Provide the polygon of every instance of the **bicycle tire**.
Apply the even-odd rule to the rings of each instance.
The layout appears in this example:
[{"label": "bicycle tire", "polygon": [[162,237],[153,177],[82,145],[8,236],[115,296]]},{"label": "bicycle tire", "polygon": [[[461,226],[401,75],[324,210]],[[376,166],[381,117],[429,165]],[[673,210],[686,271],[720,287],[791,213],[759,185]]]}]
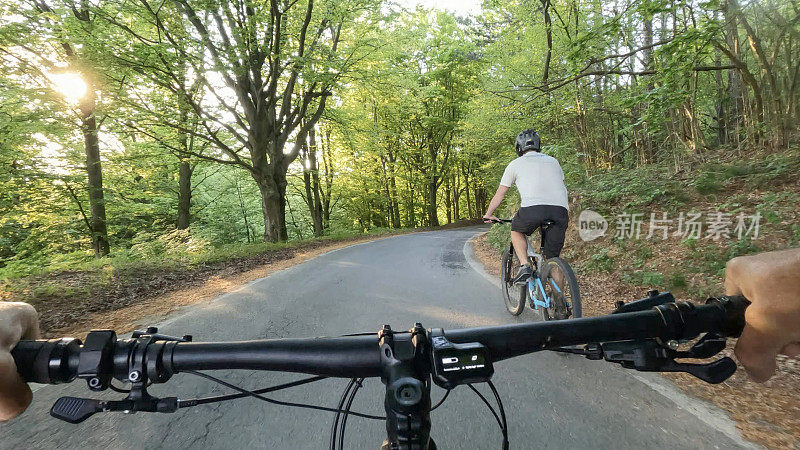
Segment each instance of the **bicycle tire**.
[{"label": "bicycle tire", "polygon": [[508,249],[504,254],[501,262],[500,275],[501,289],[503,293],[504,301],[507,311],[514,316],[520,315],[524,309],[527,297],[527,290],[524,286],[518,287],[512,281],[515,274],[514,267],[519,267],[519,263],[515,264],[516,259],[512,249]]},{"label": "bicycle tire", "polygon": [[[545,320],[555,320],[582,317],[582,308],[578,283],[574,272],[569,264],[564,260],[558,257],[554,257],[545,261],[543,269],[542,279],[545,286],[550,286],[550,273],[553,268],[557,267],[564,276],[564,285],[561,290],[565,287],[569,289],[569,295],[564,295],[564,298],[569,298],[570,308],[564,308],[568,311],[565,317],[554,317],[547,308],[542,308],[542,314]],[[554,296],[554,302],[559,301],[559,296]],[[557,305],[553,305],[550,309],[557,310]]]}]

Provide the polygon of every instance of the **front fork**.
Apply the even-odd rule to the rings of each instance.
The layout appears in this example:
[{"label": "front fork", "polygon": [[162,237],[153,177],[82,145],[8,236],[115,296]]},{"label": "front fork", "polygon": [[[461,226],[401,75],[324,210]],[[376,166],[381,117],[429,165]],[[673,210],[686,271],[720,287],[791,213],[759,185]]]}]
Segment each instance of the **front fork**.
[{"label": "front fork", "polygon": [[382,380],[386,387],[385,402],[387,437],[382,446],[382,450],[436,450],[436,446],[430,436],[431,423],[429,414],[431,405],[430,390],[430,363],[425,357],[428,343],[425,329],[418,323],[410,330],[410,334],[406,333],[395,335],[387,324],[379,333],[379,342],[383,369]]}]

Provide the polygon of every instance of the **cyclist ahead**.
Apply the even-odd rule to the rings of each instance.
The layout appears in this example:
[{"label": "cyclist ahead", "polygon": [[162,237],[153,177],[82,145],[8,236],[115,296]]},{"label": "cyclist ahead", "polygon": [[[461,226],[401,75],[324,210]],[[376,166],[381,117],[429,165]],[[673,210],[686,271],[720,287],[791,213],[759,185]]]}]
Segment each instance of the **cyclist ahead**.
[{"label": "cyclist ahead", "polygon": [[515,147],[518,157],[507,166],[502,177],[496,193],[493,197],[483,218],[485,222],[497,219],[493,214],[503,200],[511,185],[515,183],[522,199],[520,207],[513,219],[511,226],[511,238],[516,255],[520,262],[520,270],[514,279],[514,283],[525,282],[532,274],[532,268],[528,262],[527,249],[527,237],[548,220],[552,222],[545,236],[544,249],[544,258],[558,257],[564,245],[565,234],[568,223],[568,201],[563,172],[559,163],[554,157],[541,153],[540,137],[534,130],[528,129],[518,134]]}]

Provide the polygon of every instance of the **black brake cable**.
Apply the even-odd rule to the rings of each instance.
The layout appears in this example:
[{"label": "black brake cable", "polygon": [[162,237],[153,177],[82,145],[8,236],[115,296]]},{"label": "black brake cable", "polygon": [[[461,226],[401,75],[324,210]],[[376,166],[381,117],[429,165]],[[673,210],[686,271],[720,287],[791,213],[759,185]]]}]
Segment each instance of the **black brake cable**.
[{"label": "black brake cable", "polygon": [[[109,383],[109,388],[113,391],[120,393],[128,394],[132,391],[129,389],[123,388],[119,388],[113,385],[113,383]],[[152,385],[152,381],[148,381],[145,386],[145,388],[149,387]]]},{"label": "black brake cable", "polygon": [[355,396],[358,391],[363,385],[364,377],[355,381],[355,384],[351,392],[346,405],[343,416],[339,433],[339,449],[344,450],[344,439],[346,426],[347,422]]},{"label": "black brake cable", "polygon": [[[342,411],[332,408],[307,404],[282,401],[263,396],[255,392],[239,387],[207,374],[196,371],[186,371],[182,373],[192,374],[207,379],[251,397],[270,403],[282,406],[287,406],[311,409],[336,413]],[[348,414],[358,417],[375,420],[386,420],[386,417],[367,414],[356,412],[351,412]],[[195,406],[191,400],[186,401],[179,401],[179,408]]]},{"label": "black brake cable", "polygon": [[493,383],[489,380],[487,383],[495,397],[501,417],[502,421],[503,446],[503,450],[508,450],[509,446],[508,435],[508,429],[507,420],[505,412],[503,403],[497,390]]},{"label": "black brake cable", "polygon": [[348,395],[355,384],[357,379],[351,379],[341,396],[340,400],[336,409],[337,411],[332,424],[331,431],[330,446],[330,450],[336,450],[336,439],[340,416]]},{"label": "black brake cable", "polygon": [[[497,423],[500,428],[503,435],[503,449],[507,450],[508,448],[507,432],[506,423],[505,413],[502,407],[502,403],[499,403],[501,410],[502,419],[491,405],[484,395],[477,390],[472,384],[466,384],[484,403],[493,415]],[[497,399],[499,400],[499,396],[494,389],[492,389],[495,394]]]},{"label": "black brake cable", "polygon": [[[241,398],[250,397],[250,393],[240,393],[236,394],[230,394],[186,400],[181,400],[181,407],[186,407],[218,402]],[[315,376],[292,382],[251,391],[256,394],[260,394],[277,391],[294,387],[322,380],[328,378],[323,376]]]},{"label": "black brake cable", "polygon": [[432,411],[436,409],[443,404],[446,399],[447,399],[449,394],[452,391],[448,388],[445,392],[445,393],[441,399],[433,406],[431,408],[429,411]]},{"label": "black brake cable", "polygon": [[488,408],[493,415],[499,427],[502,429],[503,425],[501,420],[499,416],[495,410],[488,401],[483,394],[478,391],[472,384],[466,384],[484,403]]}]

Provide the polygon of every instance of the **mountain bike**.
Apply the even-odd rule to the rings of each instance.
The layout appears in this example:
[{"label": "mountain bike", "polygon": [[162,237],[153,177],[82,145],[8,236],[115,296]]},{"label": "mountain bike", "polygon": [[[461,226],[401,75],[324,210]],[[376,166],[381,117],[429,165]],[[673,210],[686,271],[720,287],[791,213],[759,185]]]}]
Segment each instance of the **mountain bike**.
[{"label": "mountain bike", "polygon": [[[514,283],[513,279],[519,269],[520,264],[511,243],[503,255],[500,269],[501,287],[506,308],[511,314],[516,316],[522,313],[527,302],[534,311],[540,308],[544,320],[563,320],[571,317],[578,318],[582,317],[582,309],[577,279],[570,265],[560,257],[554,257],[544,260],[544,241],[547,230],[554,222],[546,220],[543,225],[539,228],[541,236],[540,251],[535,251],[531,241],[533,234],[528,239],[528,259],[534,274],[524,283]],[[496,223],[511,223],[510,219],[499,219]]]},{"label": "mountain bike", "polygon": [[[407,332],[396,332],[386,325],[377,333],[363,333],[330,338],[280,339],[233,342],[193,342],[192,336],[174,337],[159,334],[157,328],[134,332],[130,339],[119,339],[113,330],[92,330],[83,342],[70,338],[19,342],[11,352],[19,372],[27,382],[55,384],[84,379],[91,391],[113,390],[127,395],[124,399],[112,401],[73,397],[59,397],[49,412],[55,418],[77,424],[100,412],[150,412],[173,413],[179,409],[247,397],[279,405],[316,409],[333,413],[330,449],[344,448],[346,424],[351,416],[386,422],[387,437],[381,448],[385,450],[435,450],[430,413],[444,402],[452,389],[465,384],[487,405],[501,430],[503,449],[509,448],[507,419],[499,392],[491,381],[496,362],[543,350],[580,354],[591,360],[607,360],[638,371],[687,372],[709,383],[721,383],[736,371],[736,363],[728,356],[709,363],[686,363],[675,361],[681,358],[707,359],[725,349],[726,338],[739,336],[744,325],[744,314],[749,302],[742,296],[709,299],[705,305],[678,302],[668,293],[653,293],[650,297],[618,306],[617,310],[608,316],[451,330],[425,329],[418,322]],[[263,394],[316,382],[327,377],[350,378],[336,408],[275,400]],[[216,382],[236,393],[200,398],[153,397],[146,389],[153,383],[165,383],[181,372]],[[251,391],[200,371],[240,369],[304,373],[314,376],[287,383]],[[380,378],[385,385],[384,416],[352,411],[353,400],[366,378]],[[446,390],[442,398],[432,407],[430,391],[433,383]],[[486,382],[494,397],[496,409],[474,385]],[[700,337],[686,350],[680,350],[681,342]]]}]

